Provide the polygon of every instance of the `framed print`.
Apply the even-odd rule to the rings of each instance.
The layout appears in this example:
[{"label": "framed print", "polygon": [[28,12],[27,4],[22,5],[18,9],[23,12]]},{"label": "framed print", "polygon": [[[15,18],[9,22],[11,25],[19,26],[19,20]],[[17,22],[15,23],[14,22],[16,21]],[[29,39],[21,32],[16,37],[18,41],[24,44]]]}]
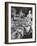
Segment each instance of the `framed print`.
[{"label": "framed print", "polygon": [[21,3],[17,2],[5,2],[5,43],[8,44],[23,43],[31,43],[36,42],[36,4],[34,3],[23,3],[19,2]]}]

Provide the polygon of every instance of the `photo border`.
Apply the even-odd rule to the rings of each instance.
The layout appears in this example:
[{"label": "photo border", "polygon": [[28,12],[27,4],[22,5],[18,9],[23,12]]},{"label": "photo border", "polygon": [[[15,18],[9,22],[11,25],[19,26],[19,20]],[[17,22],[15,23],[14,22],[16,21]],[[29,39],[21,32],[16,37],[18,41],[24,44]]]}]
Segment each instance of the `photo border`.
[{"label": "photo border", "polygon": [[[5,44],[15,44],[26,43],[35,43],[36,41],[36,4],[34,3],[29,3],[17,2],[5,2]],[[32,41],[28,42],[30,41],[26,42],[18,42],[12,43],[8,43],[8,4],[12,4],[10,3],[15,4],[30,4],[28,5],[32,4],[30,5],[35,5],[35,41]]]}]

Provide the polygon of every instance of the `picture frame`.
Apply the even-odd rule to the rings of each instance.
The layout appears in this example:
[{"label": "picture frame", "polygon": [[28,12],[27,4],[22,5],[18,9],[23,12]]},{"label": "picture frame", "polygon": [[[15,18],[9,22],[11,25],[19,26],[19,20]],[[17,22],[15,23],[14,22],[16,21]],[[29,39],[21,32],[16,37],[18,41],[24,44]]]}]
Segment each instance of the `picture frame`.
[{"label": "picture frame", "polygon": [[25,43],[32,43],[36,42],[36,4],[34,3],[27,3],[15,2],[5,2],[5,44],[12,44]]}]

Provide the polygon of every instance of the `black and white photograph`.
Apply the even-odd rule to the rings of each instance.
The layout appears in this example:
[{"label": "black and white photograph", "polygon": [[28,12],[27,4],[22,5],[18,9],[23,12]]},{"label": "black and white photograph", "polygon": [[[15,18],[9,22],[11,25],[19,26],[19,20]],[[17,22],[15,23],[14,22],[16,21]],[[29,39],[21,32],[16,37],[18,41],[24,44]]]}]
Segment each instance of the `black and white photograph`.
[{"label": "black and white photograph", "polygon": [[[25,42],[26,43],[31,42],[35,42],[36,40],[35,36],[36,38],[36,15],[35,11],[36,11],[35,3],[23,3],[25,4],[21,3],[6,3],[6,17],[7,15],[6,20],[7,23],[6,24],[6,29],[8,29],[6,32],[6,38],[4,39],[8,40],[5,42],[10,43],[21,43]],[[7,19],[8,19],[8,20],[7,21]],[[7,37],[7,35],[8,35],[8,36]]]},{"label": "black and white photograph", "polygon": [[11,7],[11,39],[23,39],[28,38],[32,38],[32,30],[33,32],[32,25],[33,19],[32,16],[33,18],[32,13],[32,8],[27,7],[21,8],[23,7]]}]

